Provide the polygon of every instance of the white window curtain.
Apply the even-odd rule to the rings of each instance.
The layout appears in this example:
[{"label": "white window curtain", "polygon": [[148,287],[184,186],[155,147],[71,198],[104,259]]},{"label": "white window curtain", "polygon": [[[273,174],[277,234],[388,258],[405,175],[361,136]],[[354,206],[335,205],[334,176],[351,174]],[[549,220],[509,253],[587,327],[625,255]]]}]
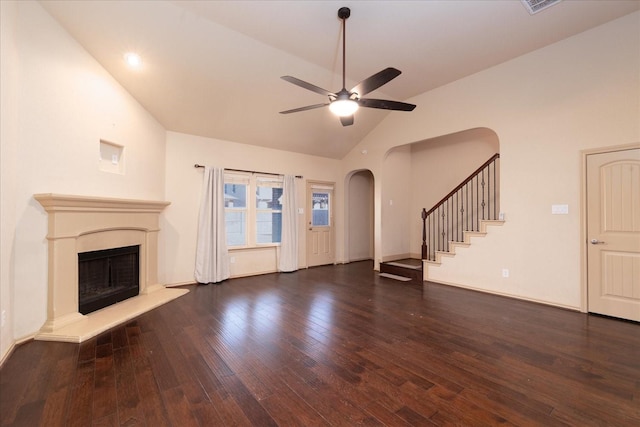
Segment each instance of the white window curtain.
[{"label": "white window curtain", "polygon": [[198,229],[196,254],[195,277],[198,283],[218,283],[230,277],[228,251],[226,241],[224,195],[224,169],[206,166],[204,172],[203,184]]},{"label": "white window curtain", "polygon": [[298,270],[298,236],[296,188],[296,180],[294,175],[285,175],[283,182],[282,209],[282,228],[280,252],[279,265],[279,270],[283,272],[290,272]]}]

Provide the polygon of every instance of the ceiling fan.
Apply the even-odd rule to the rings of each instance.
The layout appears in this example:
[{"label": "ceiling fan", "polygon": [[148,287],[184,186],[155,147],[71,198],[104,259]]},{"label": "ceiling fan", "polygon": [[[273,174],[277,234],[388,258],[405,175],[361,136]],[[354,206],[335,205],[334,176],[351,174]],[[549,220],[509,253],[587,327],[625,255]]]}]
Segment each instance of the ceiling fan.
[{"label": "ceiling fan", "polygon": [[283,114],[294,113],[328,106],[333,113],[339,116],[343,126],[348,126],[354,124],[354,113],[360,107],[402,111],[412,111],[417,105],[397,101],[363,98],[361,97],[380,87],[400,75],[401,71],[391,67],[385,69],[369,77],[358,84],[349,91],[346,88],[346,31],[346,20],[350,15],[350,8],[343,7],[338,10],[338,17],[342,20],[343,34],[342,77],[342,88],[339,92],[334,93],[294,77],[290,76],[281,76],[282,79],[305,89],[324,95],[329,98],[329,102],[301,107],[279,112]]}]

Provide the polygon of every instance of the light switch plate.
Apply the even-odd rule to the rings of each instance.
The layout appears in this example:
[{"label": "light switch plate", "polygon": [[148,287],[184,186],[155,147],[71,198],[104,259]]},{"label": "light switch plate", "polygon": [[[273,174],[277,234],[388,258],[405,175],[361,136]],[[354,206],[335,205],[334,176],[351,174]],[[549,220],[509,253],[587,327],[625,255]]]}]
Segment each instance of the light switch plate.
[{"label": "light switch plate", "polygon": [[551,213],[555,215],[560,214],[568,214],[569,212],[569,208],[567,204],[553,204],[551,208]]}]

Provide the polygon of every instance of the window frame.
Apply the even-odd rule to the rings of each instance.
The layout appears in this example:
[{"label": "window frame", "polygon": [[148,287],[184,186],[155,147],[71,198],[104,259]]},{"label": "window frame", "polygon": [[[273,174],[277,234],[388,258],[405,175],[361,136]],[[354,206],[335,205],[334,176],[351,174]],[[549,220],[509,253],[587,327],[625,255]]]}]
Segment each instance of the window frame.
[{"label": "window frame", "polygon": [[238,211],[242,211],[246,212],[244,220],[245,238],[245,243],[242,245],[230,245],[228,241],[228,231],[226,235],[228,249],[233,250],[272,247],[277,247],[281,245],[281,242],[258,243],[258,213],[282,213],[282,208],[276,210],[272,209],[258,208],[258,187],[264,187],[283,188],[283,176],[231,171],[225,171],[224,176],[224,184],[241,184],[246,185],[247,192],[246,197],[246,208],[227,208],[225,202],[225,220],[227,212]]}]

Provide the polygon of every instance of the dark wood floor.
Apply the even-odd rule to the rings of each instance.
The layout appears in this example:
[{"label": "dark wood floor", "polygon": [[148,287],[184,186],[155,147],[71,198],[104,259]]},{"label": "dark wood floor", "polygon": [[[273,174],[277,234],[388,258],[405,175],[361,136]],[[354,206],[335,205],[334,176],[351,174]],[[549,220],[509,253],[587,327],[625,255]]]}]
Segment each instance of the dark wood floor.
[{"label": "dark wood floor", "polygon": [[417,286],[377,277],[369,261],[340,266],[320,267],[297,272],[230,280],[220,285],[192,286],[189,294],[80,345],[33,341],[18,347],[0,370],[0,417],[2,426],[112,426],[206,426],[435,425],[640,426],[640,325],[434,284]]}]

